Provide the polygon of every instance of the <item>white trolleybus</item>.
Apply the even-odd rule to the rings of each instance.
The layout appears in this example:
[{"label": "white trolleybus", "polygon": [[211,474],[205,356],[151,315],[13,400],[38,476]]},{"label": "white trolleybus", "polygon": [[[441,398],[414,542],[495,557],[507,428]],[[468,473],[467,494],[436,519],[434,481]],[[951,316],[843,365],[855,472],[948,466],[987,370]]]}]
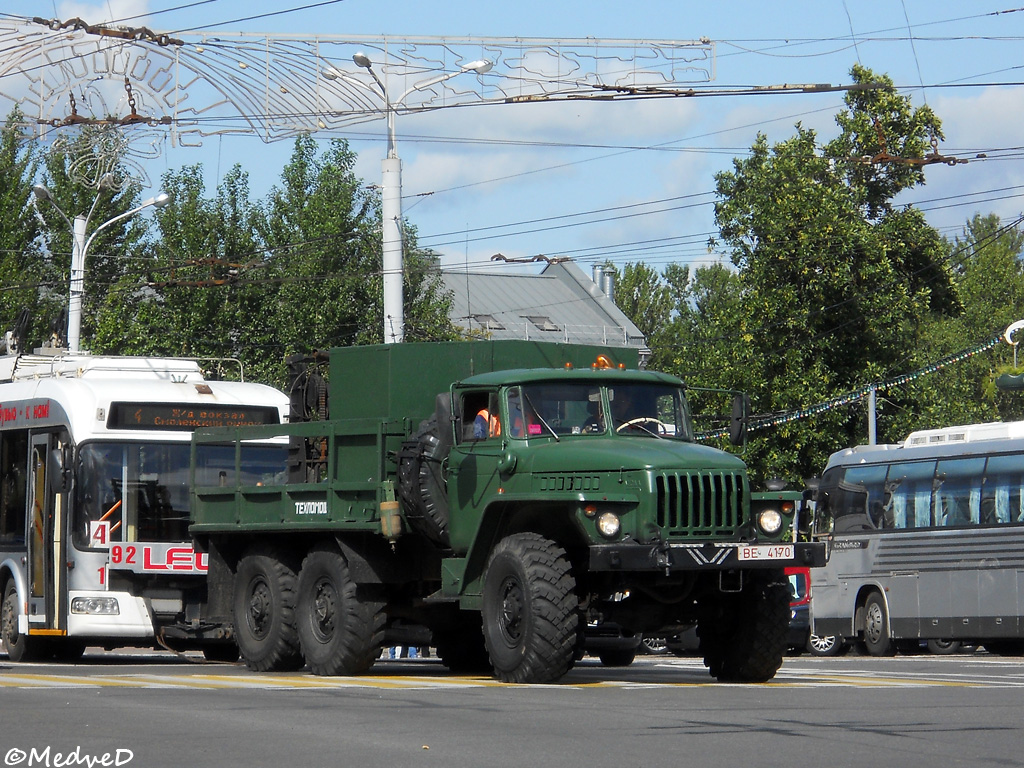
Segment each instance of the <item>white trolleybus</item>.
[{"label": "white trolleybus", "polygon": [[[287,418],[287,396],[265,385],[205,380],[198,362],[182,359],[104,357],[65,352],[49,355],[37,354],[0,356],[0,595],[2,599],[2,640],[11,661],[78,657],[86,646],[139,646],[202,649],[209,658],[235,658],[238,652],[219,627],[204,626],[199,610],[205,599],[207,556],[194,550],[188,533],[190,440],[194,428],[279,423]],[[246,483],[256,484],[284,470],[288,445],[248,445],[238,467],[231,453],[204,452],[202,473],[233,485],[235,472],[247,473]]]},{"label": "white trolleybus", "polygon": [[934,652],[954,650],[960,643],[982,644],[988,651],[1010,655],[1024,654],[1024,422],[970,425],[914,432],[902,444],[857,446],[831,455],[816,493],[816,531],[831,536],[830,556],[826,567],[813,570],[812,624],[814,633],[859,643],[871,654],[884,655],[905,644],[915,648],[924,640]]}]

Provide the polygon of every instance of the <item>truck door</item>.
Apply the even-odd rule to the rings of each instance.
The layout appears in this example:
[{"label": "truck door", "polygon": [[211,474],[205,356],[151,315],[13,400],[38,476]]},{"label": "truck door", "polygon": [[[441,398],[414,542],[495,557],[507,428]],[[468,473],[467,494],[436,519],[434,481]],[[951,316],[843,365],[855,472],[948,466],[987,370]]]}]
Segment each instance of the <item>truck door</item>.
[{"label": "truck door", "polygon": [[[503,426],[500,422],[498,392],[494,391],[473,391],[462,393],[459,399],[457,425],[458,439],[450,454],[448,491],[450,500],[457,509],[482,509],[490,496],[496,493],[499,483],[497,466],[503,451]],[[478,515],[453,515],[449,525],[453,547],[471,540],[480,519]],[[474,530],[464,530],[468,526]]]}]

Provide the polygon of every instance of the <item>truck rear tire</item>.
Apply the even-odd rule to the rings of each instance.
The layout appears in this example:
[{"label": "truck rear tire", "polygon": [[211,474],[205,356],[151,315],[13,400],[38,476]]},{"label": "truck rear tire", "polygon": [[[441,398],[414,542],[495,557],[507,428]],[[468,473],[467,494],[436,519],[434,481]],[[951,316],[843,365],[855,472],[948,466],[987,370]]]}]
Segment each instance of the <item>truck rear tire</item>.
[{"label": "truck rear tire", "polygon": [[347,562],[341,553],[331,547],[317,547],[310,551],[303,562],[298,581],[297,631],[301,650],[312,673],[327,676],[360,674],[370,669],[379,656],[384,637],[385,614],[383,602],[370,599],[351,577]]},{"label": "truck rear tire", "polygon": [[707,603],[698,622],[699,649],[710,672],[715,678],[723,682],[760,683],[772,679],[780,667],[788,645],[787,637],[790,614],[789,604],[790,596],[788,581],[782,570],[750,572],[740,593],[717,593]]},{"label": "truck rear tire", "polygon": [[522,533],[512,535],[500,541],[491,554],[484,573],[482,611],[485,642],[495,676],[502,681],[520,683],[547,683],[561,678],[573,665],[579,618],[576,585],[565,550],[555,543],[537,534]]},{"label": "truck rear tire", "polygon": [[240,560],[237,568],[233,598],[233,615],[235,639],[248,668],[254,671],[295,671],[304,665],[295,625],[296,577],[294,569],[280,553],[270,549],[255,548]]}]

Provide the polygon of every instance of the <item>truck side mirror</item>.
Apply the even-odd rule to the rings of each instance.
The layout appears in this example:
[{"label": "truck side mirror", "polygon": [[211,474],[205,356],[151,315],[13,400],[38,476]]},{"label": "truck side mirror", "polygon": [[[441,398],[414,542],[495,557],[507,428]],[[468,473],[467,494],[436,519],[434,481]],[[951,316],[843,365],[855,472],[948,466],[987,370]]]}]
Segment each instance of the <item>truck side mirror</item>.
[{"label": "truck side mirror", "polygon": [[745,393],[741,393],[734,396],[732,405],[729,434],[730,442],[735,445],[741,445],[745,443],[747,432],[749,409],[749,396]]}]

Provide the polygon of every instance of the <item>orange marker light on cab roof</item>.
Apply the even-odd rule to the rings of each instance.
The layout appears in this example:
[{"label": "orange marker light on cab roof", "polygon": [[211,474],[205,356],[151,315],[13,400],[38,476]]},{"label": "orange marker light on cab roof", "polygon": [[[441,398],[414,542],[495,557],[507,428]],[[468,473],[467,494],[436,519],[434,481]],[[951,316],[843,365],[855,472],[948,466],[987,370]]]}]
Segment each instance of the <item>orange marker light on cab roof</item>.
[{"label": "orange marker light on cab roof", "polygon": [[595,369],[608,369],[614,367],[614,365],[609,357],[603,354],[599,354],[592,366]]}]

